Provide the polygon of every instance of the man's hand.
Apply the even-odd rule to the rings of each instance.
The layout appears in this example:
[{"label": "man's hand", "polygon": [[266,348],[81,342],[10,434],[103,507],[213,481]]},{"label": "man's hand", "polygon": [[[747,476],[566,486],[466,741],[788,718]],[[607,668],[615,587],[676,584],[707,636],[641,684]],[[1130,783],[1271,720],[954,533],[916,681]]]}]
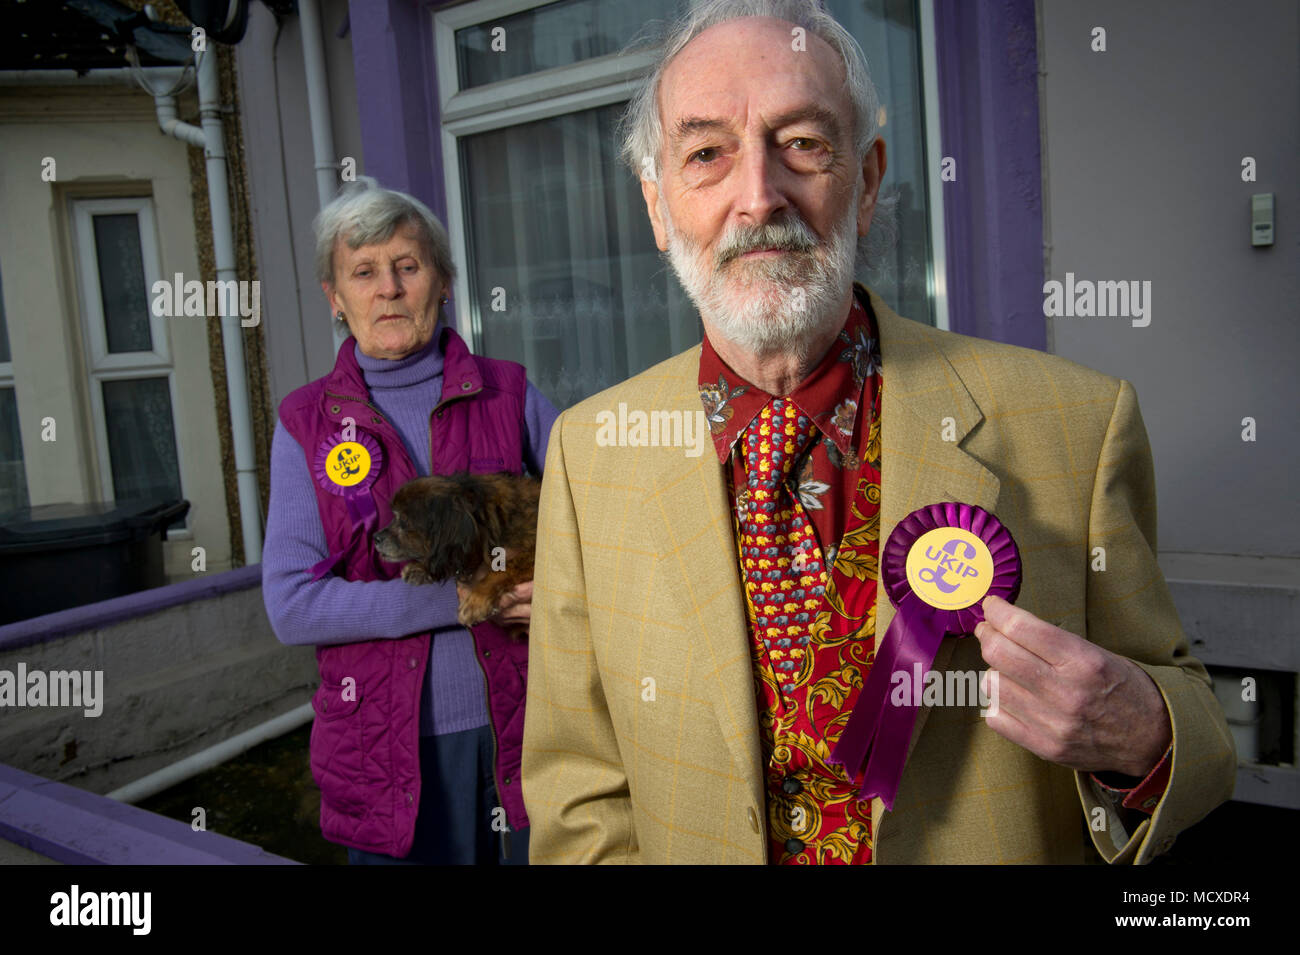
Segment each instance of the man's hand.
[{"label": "man's hand", "polygon": [[974,629],[985,661],[998,672],[998,712],[987,719],[992,730],[1045,759],[1084,772],[1113,771],[1142,779],[1158,763],[1171,742],[1172,731],[1163,697],[1152,679],[1137,664],[1046,622],[996,596],[986,597],[982,605],[986,620]]}]

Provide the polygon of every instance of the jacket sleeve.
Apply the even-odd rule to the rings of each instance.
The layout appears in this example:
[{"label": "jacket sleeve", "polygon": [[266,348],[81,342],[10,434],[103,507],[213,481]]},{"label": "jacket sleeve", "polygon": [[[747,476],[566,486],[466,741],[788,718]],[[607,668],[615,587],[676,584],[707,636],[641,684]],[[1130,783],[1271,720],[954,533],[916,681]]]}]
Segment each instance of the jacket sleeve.
[{"label": "jacket sleeve", "polygon": [[[1214,697],[1205,667],[1191,654],[1166,582],[1157,563],[1155,479],[1151,451],[1133,387],[1122,380],[1100,453],[1089,516],[1088,549],[1089,563],[1086,610],[1089,640],[1136,662],[1156,683],[1168,708],[1173,734],[1172,767],[1166,789],[1149,817],[1118,813],[1114,802],[1089,774],[1076,772],[1076,784],[1095,847],[1108,863],[1145,863],[1171,847],[1178,833],[1195,823],[1231,796],[1235,782],[1236,754],[1222,709]],[[1099,569],[1097,548],[1103,548],[1105,570]]]},{"label": "jacket sleeve", "polygon": [[565,413],[557,419],[550,438],[541,493],[529,652],[530,656],[521,776],[524,801],[530,821],[530,863],[634,863],[638,856],[627,778],[605,698],[590,633],[585,565],[596,557],[584,552],[573,484],[567,467],[564,440]]}]

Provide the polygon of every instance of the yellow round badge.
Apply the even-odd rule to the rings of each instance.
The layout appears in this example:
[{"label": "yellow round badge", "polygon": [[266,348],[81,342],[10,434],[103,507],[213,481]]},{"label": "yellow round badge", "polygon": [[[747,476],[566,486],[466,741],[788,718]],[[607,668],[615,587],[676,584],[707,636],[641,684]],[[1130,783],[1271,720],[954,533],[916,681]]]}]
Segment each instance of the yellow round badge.
[{"label": "yellow round badge", "polygon": [[330,481],[341,487],[352,487],[362,482],[370,472],[372,464],[370,453],[362,444],[355,442],[343,442],[336,445],[329,450],[326,460],[326,473]]},{"label": "yellow round badge", "polygon": [[983,540],[968,531],[954,527],[941,527],[925,533],[912,544],[906,559],[906,576],[912,591],[927,604],[942,610],[959,610],[974,605],[984,597],[992,584],[994,567],[991,553]]}]

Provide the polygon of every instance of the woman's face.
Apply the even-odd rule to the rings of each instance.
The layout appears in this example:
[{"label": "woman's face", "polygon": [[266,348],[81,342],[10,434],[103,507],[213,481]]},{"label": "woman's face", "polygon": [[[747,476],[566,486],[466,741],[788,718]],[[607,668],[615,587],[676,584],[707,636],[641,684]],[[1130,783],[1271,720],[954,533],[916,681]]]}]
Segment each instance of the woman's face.
[{"label": "woman's face", "polygon": [[322,283],[333,313],[342,312],[360,350],[369,357],[398,360],[420,350],[430,341],[437,323],[438,309],[446,284],[429,259],[414,224],[400,225],[389,240],[352,249],[342,237],[336,241],[333,256],[334,283]]}]

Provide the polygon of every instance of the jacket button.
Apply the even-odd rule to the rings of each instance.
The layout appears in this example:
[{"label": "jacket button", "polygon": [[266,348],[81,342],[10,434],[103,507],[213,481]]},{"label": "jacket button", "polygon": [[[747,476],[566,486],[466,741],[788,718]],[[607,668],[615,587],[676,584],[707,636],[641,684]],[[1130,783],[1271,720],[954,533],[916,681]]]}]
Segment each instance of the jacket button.
[{"label": "jacket button", "polygon": [[782,788],[785,793],[791,795],[797,795],[802,792],[802,784],[797,778],[790,776],[785,779],[782,783]]},{"label": "jacket button", "polygon": [[408,791],[405,795],[407,805],[411,805],[414,801],[414,797],[412,792]]},{"label": "jacket button", "polygon": [[473,385],[471,381],[466,380],[461,383],[461,387],[463,391],[467,391],[472,389]]},{"label": "jacket button", "polygon": [[805,844],[800,840],[796,838],[790,838],[785,843],[785,847],[786,851],[793,855],[798,854],[804,850]]},{"label": "jacket button", "polygon": [[748,821],[752,829],[756,833],[761,833],[761,829],[757,812],[753,807],[748,807],[747,814]]},{"label": "jacket button", "polygon": [[511,783],[511,777],[507,776],[504,780],[505,785],[510,785]]},{"label": "jacket button", "polygon": [[377,416],[372,416],[372,423],[378,424],[382,423],[382,419]]},{"label": "jacket button", "polygon": [[331,406],[331,413],[336,414],[340,412],[341,408],[339,405],[336,404]]},{"label": "jacket button", "polygon": [[440,419],[442,418],[444,414],[444,410],[440,410],[438,411],[437,412],[436,417]]},{"label": "jacket button", "polygon": [[410,657],[412,658],[408,658],[408,669],[414,669],[417,667],[418,663],[417,659],[414,657]]},{"label": "jacket button", "polygon": [[490,656],[490,650],[484,650],[483,654],[485,658]]}]

